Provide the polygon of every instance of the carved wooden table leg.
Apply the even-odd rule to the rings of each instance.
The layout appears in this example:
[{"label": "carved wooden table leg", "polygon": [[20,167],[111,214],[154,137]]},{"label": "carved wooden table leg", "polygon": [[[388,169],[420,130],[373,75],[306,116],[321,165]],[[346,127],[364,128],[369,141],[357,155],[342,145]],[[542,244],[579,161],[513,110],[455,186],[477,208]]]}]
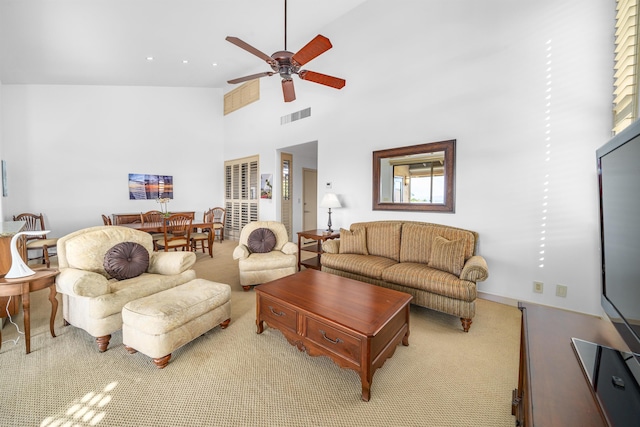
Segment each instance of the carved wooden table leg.
[{"label": "carved wooden table leg", "polygon": [[27,288],[27,290],[22,296],[23,310],[24,322],[25,336],[26,354],[30,354],[30,294]]},{"label": "carved wooden table leg", "polygon": [[362,372],[361,377],[362,388],[362,392],[361,397],[363,401],[368,402],[370,399],[370,391],[372,380],[372,374],[371,374],[367,372]]},{"label": "carved wooden table leg", "polygon": [[50,329],[51,335],[52,337],[56,337],[54,330],[54,328],[55,318],[58,306],[58,302],[56,298],[57,292],[54,284],[49,289],[49,299],[51,303],[52,309],[50,319]]}]

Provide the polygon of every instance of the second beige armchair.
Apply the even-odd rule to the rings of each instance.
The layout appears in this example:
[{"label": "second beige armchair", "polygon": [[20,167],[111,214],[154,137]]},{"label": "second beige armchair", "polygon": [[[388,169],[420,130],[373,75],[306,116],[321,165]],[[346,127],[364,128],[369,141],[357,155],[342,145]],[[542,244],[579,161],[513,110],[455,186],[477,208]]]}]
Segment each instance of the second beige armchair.
[{"label": "second beige armchair", "polygon": [[247,224],[241,231],[238,244],[233,253],[233,258],[239,261],[240,282],[245,291],[250,290],[252,286],[260,284],[286,276],[294,274],[297,268],[297,244],[289,241],[288,235],[285,227],[282,223],[273,221],[257,221]]}]

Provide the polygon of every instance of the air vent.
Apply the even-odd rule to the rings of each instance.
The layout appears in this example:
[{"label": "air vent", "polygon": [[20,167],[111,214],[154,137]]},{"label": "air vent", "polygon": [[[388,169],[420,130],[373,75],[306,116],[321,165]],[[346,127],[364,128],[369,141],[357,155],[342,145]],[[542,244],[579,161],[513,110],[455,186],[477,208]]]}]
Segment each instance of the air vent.
[{"label": "air vent", "polygon": [[281,125],[282,125],[295,121],[305,118],[310,117],[311,113],[311,108],[309,107],[307,108],[281,117]]}]

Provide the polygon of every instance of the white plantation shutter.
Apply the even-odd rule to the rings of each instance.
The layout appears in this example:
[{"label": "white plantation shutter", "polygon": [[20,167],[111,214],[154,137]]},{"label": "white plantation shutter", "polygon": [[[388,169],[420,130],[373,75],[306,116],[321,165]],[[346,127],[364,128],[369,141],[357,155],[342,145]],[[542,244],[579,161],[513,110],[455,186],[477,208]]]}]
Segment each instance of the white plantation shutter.
[{"label": "white plantation shutter", "polygon": [[237,240],[243,227],[250,222],[258,220],[259,192],[259,156],[253,156],[247,158],[225,161],[225,207],[226,211],[225,236]]},{"label": "white plantation shutter", "polygon": [[638,4],[638,0],[617,0],[615,43],[614,86],[613,116],[613,133],[616,134],[633,122],[638,116]]}]

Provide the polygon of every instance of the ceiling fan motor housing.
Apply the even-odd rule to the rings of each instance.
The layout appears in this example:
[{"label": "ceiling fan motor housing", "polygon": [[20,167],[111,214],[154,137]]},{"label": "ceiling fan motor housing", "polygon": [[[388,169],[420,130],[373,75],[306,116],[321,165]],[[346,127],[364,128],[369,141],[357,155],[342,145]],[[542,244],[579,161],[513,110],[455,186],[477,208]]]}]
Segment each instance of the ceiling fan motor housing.
[{"label": "ceiling fan motor housing", "polygon": [[284,79],[290,80],[292,74],[297,74],[299,70],[299,66],[296,66],[292,60],[293,53],[288,51],[278,51],[271,55],[271,56],[276,63],[271,65],[273,70],[278,73]]}]

